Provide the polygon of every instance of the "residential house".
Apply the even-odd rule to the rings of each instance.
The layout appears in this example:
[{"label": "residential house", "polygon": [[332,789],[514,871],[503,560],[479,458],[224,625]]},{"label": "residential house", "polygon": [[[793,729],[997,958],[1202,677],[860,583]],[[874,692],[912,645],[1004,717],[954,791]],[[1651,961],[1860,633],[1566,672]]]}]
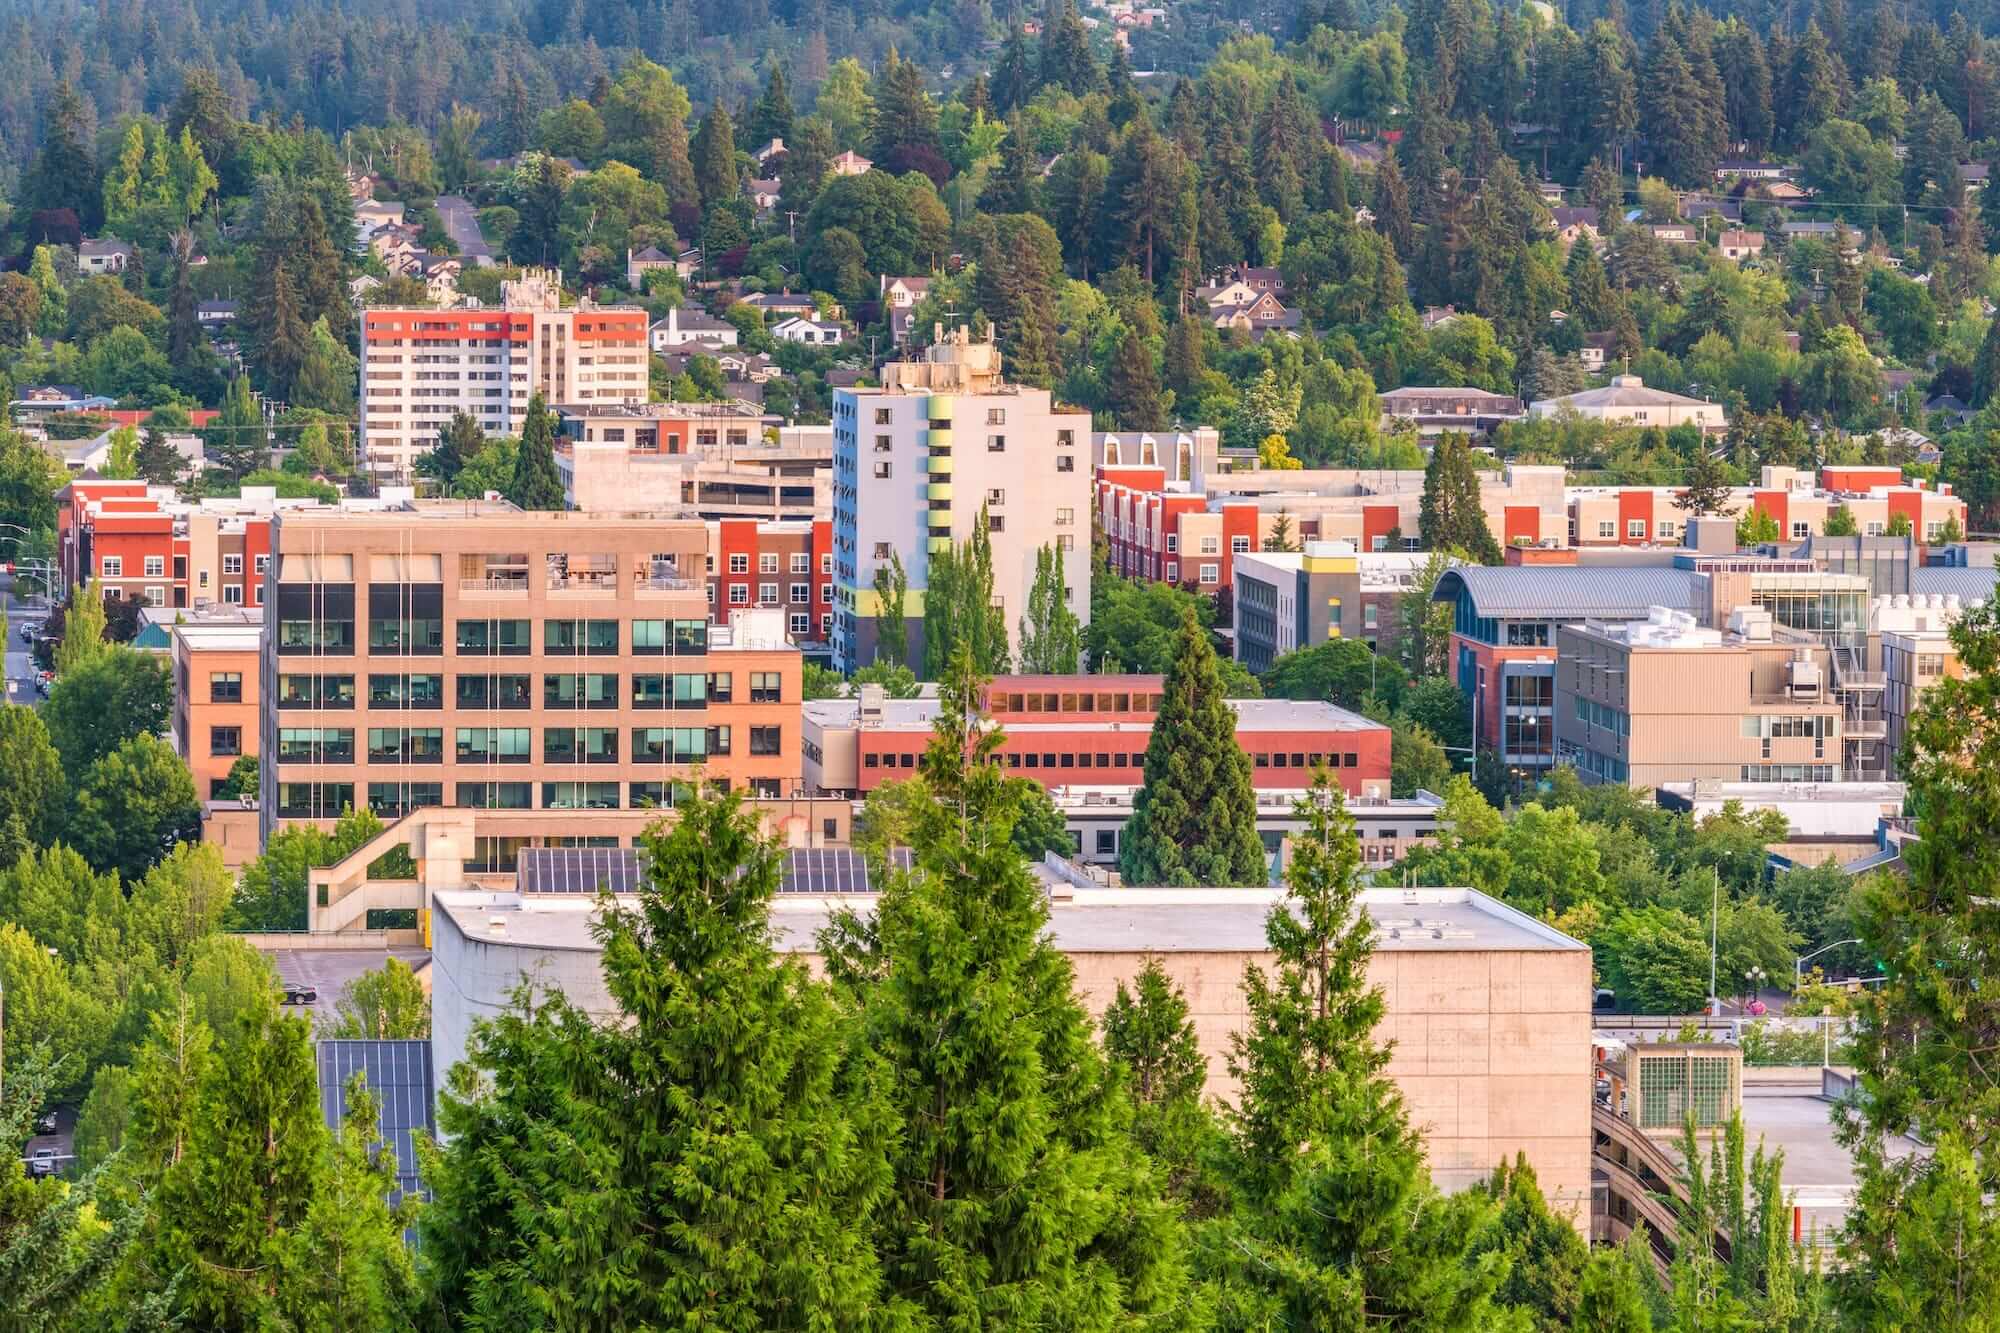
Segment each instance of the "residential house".
[{"label": "residential house", "polygon": [[1338,146],[1342,155],[1353,165],[1370,169],[1378,168],[1386,158],[1386,145],[1372,141],[1343,141]]},{"label": "residential house", "polygon": [[693,307],[675,307],[663,318],[650,325],[649,340],[652,351],[659,352],[697,341],[709,342],[725,345],[737,345],[740,334],[735,325]]},{"label": "residential house", "polygon": [[1952,394],[1942,394],[1933,397],[1924,402],[1922,409],[1926,416],[1944,414],[1952,425],[1962,425],[1975,415],[1974,409]]},{"label": "residential house", "polygon": [[1525,411],[1519,398],[1475,388],[1451,387],[1403,387],[1378,394],[1382,428],[1387,429],[1399,421],[1412,423],[1421,437],[1433,438],[1446,433],[1488,434],[1501,423],[1521,420]]},{"label": "residential house", "polygon": [[1790,181],[1779,180],[1760,183],[1760,191],[1764,197],[1774,202],[1789,204],[1803,202],[1811,197],[1811,191]]},{"label": "residential house", "polygon": [[382,280],[370,274],[363,274],[347,282],[351,302],[357,305],[362,304],[370,293],[384,285]]},{"label": "residential house", "polygon": [[395,201],[379,201],[369,198],[356,203],[353,210],[358,235],[364,237],[381,226],[402,226],[405,222],[405,204]]},{"label": "residential house", "polygon": [[1731,224],[1740,224],[1742,220],[1742,205],[1739,199],[1696,193],[1690,193],[1679,197],[1679,212],[1681,217],[1690,222],[1698,222],[1710,216],[1718,217]]},{"label": "residential house", "polygon": [[1787,239],[1806,237],[1831,239],[1837,236],[1843,228],[1837,223],[1825,221],[1788,221],[1780,224],[1780,234]]},{"label": "residential house", "polygon": [[1989,178],[1990,164],[1983,162],[1966,162],[1959,164],[1958,171],[1961,181],[1968,192],[1978,191],[1984,188]]},{"label": "residential house", "polygon": [[79,271],[86,276],[123,274],[136,254],[135,247],[126,242],[112,238],[91,239],[86,237],[79,245],[78,256]]},{"label": "residential house", "polygon": [[[800,293],[791,293],[787,290],[778,293],[750,293],[739,298],[738,303],[761,311],[768,322],[774,317],[793,316],[811,317],[818,310],[811,295]],[[830,307],[829,313],[837,317],[838,311]]]},{"label": "residential house", "polygon": [[772,158],[785,154],[787,150],[782,138],[774,137],[752,152],[751,156],[762,169]]},{"label": "residential house", "polygon": [[1583,367],[1591,373],[1602,372],[1617,344],[1617,335],[1611,331],[1586,333],[1582,340],[1578,355]]},{"label": "residential house", "polygon": [[767,213],[776,208],[781,195],[782,183],[779,178],[773,177],[766,179],[751,179],[746,181],[744,187],[745,193],[759,212]]},{"label": "residential house", "polygon": [[1538,181],[1536,188],[1538,195],[1544,203],[1553,206],[1560,205],[1564,197],[1564,188],[1560,183],[1549,181]]},{"label": "residential house", "polygon": [[887,319],[893,344],[899,347],[907,346],[911,340],[912,330],[911,318],[913,309],[928,291],[931,281],[930,277],[881,275],[880,280],[880,304]]},{"label": "residential house", "polygon": [[1738,180],[1775,181],[1783,178],[1787,170],[1783,164],[1761,160],[1725,160],[1717,164],[1714,177],[1719,181]]},{"label": "residential house", "polygon": [[[1300,311],[1285,307],[1272,291],[1262,291],[1245,303],[1227,299],[1211,302],[1208,310],[1213,327],[1224,330],[1245,329],[1255,338],[1274,331],[1294,334],[1303,323]],[[1233,294],[1240,290],[1241,284],[1232,284],[1226,291]]]},{"label": "residential house", "polygon": [[1456,311],[1455,306],[1449,305],[1426,307],[1422,313],[1421,320],[1423,328],[1427,332],[1448,323],[1457,318],[1460,312]]},{"label": "residential house", "polygon": [[1719,237],[1719,249],[1725,259],[1736,261],[1761,256],[1765,246],[1765,237],[1761,231],[1743,230],[1724,230]]},{"label": "residential house", "polygon": [[664,252],[656,246],[649,245],[635,252],[628,246],[626,264],[626,287],[635,293],[643,291],[646,275],[652,272],[677,272],[675,257]]},{"label": "residential house", "polygon": [[1593,206],[1559,206],[1550,210],[1551,223],[1566,248],[1580,238],[1587,237],[1595,245],[1601,234],[1600,210]]},{"label": "residential house", "polygon": [[832,174],[840,176],[853,176],[863,174],[872,168],[873,162],[849,150],[841,153],[832,160],[829,169]]},{"label": "residential house", "polygon": [[843,340],[843,329],[839,324],[802,317],[789,317],[772,326],[768,330],[773,337],[783,341],[819,346],[839,346]]},{"label": "residential house", "polygon": [[1698,230],[1695,226],[1683,223],[1675,224],[1655,224],[1648,226],[1647,230],[1657,240],[1664,244],[1673,245],[1694,245],[1699,239]]},{"label": "residential house", "polygon": [[217,329],[234,322],[239,313],[238,303],[234,301],[207,301],[197,303],[196,309],[197,321],[200,326],[210,329]]}]

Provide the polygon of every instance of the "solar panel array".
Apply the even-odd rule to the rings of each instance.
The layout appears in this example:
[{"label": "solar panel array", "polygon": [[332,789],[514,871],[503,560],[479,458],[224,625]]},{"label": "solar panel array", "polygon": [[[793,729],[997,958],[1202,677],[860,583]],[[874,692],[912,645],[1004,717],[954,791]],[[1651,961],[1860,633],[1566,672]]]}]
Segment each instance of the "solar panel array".
[{"label": "solar panel array", "polygon": [[[786,855],[780,893],[855,894],[878,892],[880,887],[872,883],[866,858],[860,853],[845,849],[790,850]],[[908,849],[896,849],[891,854],[891,860],[899,868],[907,869],[911,863],[911,854]]]},{"label": "solar panel array", "polygon": [[[645,873],[641,850],[630,848],[527,848],[520,850],[517,866],[517,890],[524,894],[596,894],[601,888],[620,894],[636,892]],[[867,861],[860,853],[845,849],[788,850],[784,855],[780,892],[798,894],[862,894],[880,891],[872,882]],[[908,848],[892,852],[892,863],[907,870],[913,860]]]},{"label": "solar panel array", "polygon": [[630,848],[524,848],[518,853],[516,889],[523,894],[594,894],[603,889],[615,893],[635,893],[643,873],[638,850]]},{"label": "solar panel array", "polygon": [[323,1116],[329,1127],[338,1130],[347,1113],[347,1089],[350,1078],[359,1071],[369,1092],[378,1102],[380,1140],[392,1146],[397,1162],[397,1198],[421,1189],[412,1137],[417,1129],[436,1135],[433,1107],[433,1075],[431,1045],[428,1040],[327,1040],[317,1042],[318,1076]]}]

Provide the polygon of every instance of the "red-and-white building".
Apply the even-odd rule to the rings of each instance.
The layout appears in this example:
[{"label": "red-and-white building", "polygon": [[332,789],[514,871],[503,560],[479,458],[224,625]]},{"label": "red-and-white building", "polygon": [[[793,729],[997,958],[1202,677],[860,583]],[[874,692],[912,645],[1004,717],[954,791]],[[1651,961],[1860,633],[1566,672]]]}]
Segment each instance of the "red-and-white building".
[{"label": "red-and-white building", "polygon": [[823,644],[831,640],[833,607],[833,562],[831,521],[775,521],[748,519],[709,521],[708,568],[707,574],[711,624],[728,624],[731,613],[750,608],[785,611],[788,638],[800,645]]},{"label": "red-and-white building", "polygon": [[501,304],[493,308],[421,309],[371,308],[361,312],[360,457],[378,479],[406,481],[417,458],[430,451],[456,412],[467,412],[488,434],[519,434],[531,396],[539,392],[547,404],[644,402],[648,396],[647,312],[635,307],[561,306],[561,273],[530,268],[520,279],[502,284]]},{"label": "red-and-white building", "polygon": [[[985,710],[1005,733],[997,755],[1010,776],[1030,777],[1050,789],[1128,788],[1143,783],[1144,758],[1164,681],[1158,675],[999,676],[986,687]],[[1229,701],[1236,716],[1236,740],[1253,762],[1253,784],[1258,790],[1291,791],[1309,787],[1316,767],[1325,766],[1350,796],[1387,797],[1390,778],[1390,732],[1386,726],[1327,702],[1259,699]],[[804,704],[805,781],[808,789],[865,794],[880,783],[914,776],[940,706],[936,699],[883,699],[871,691],[868,697],[814,701]]]}]

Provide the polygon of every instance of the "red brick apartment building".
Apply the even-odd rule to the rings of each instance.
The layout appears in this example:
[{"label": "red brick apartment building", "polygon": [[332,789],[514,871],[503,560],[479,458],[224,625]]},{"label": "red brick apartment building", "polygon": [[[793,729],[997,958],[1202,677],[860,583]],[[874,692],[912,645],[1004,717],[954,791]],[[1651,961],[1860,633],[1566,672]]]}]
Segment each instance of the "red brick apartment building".
[{"label": "red brick apartment building", "polygon": [[207,601],[223,605],[261,605],[262,579],[270,554],[270,516],[277,508],[313,505],[311,501],[277,501],[274,492],[253,488],[246,498],[186,504],[174,499],[171,488],[150,488],[141,480],[78,479],[58,492],[57,565],[63,585],[74,588],[94,577],[102,580],[107,595],[157,606],[188,607]]},{"label": "red brick apartment building", "polygon": [[[1156,675],[1089,676],[1000,676],[987,687],[986,711],[1005,731],[999,759],[1011,775],[1032,778],[1047,787],[1130,787],[1142,783],[1144,759],[1164,679]],[[1351,796],[1387,796],[1390,770],[1390,732],[1384,725],[1322,701],[1234,700],[1237,742],[1253,760],[1253,783],[1259,790],[1298,790],[1309,786],[1315,766],[1326,765]],[[867,698],[814,701],[804,705],[805,782],[808,790],[866,792],[885,781],[912,776],[940,706],[935,699],[892,700],[873,696]]]},{"label": "red brick apartment building", "polygon": [[828,642],[832,628],[833,561],[831,524],[826,518],[813,521],[766,521],[751,519],[724,519],[709,522],[708,585],[711,624],[726,624],[732,612],[752,608],[785,611],[788,637],[800,644]]}]

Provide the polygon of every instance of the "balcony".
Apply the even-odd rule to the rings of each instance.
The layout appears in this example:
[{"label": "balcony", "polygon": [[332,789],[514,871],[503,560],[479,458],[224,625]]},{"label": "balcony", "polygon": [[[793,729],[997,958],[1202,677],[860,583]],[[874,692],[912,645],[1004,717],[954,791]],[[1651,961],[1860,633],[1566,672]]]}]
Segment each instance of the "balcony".
[{"label": "balcony", "polygon": [[1856,741],[1885,739],[1887,734],[1887,721],[1885,717],[1847,718],[1843,723],[1843,732],[1846,739]]},{"label": "balcony", "polygon": [[953,457],[948,451],[944,453],[934,453],[927,459],[927,470],[932,476],[949,477],[953,471]]},{"label": "balcony", "polygon": [[927,487],[927,498],[932,501],[950,502],[953,497],[952,483],[948,481],[931,481]]}]

